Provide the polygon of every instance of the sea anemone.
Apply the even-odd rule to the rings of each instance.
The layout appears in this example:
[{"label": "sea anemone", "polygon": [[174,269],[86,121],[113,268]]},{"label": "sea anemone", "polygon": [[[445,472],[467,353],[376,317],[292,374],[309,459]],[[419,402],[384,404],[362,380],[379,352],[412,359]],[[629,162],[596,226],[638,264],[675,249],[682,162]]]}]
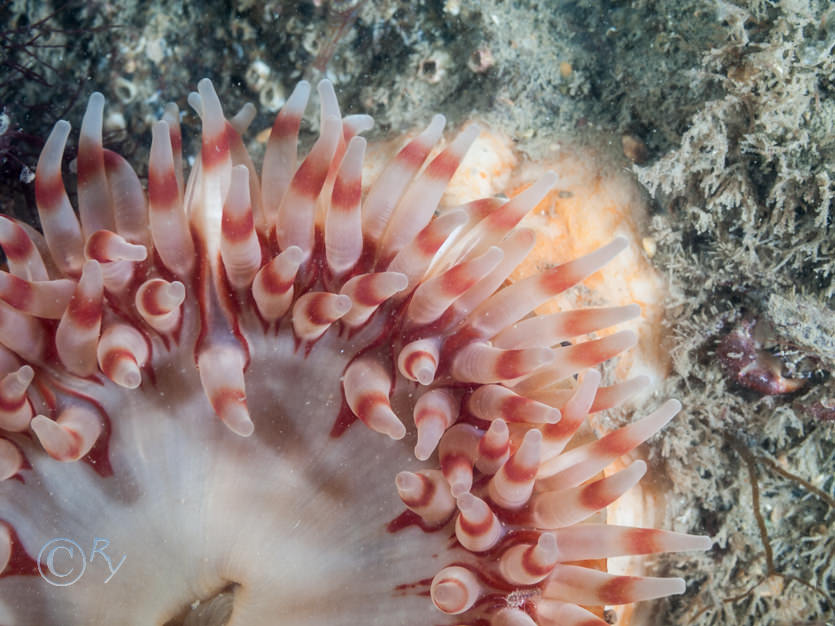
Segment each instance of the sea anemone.
[{"label": "sea anemone", "polygon": [[665,425],[680,408],[675,400],[604,437],[577,444],[587,414],[619,405],[645,383],[640,378],[603,388],[596,366],[635,343],[631,330],[576,341],[637,315],[637,305],[535,314],[535,308],[598,270],[627,245],[621,238],[566,264],[509,284],[507,279],[534,246],[535,233],[516,225],[558,181],[551,172],[509,200],[492,198],[439,210],[440,197],[479,129],[470,124],[441,151],[442,115],[406,144],[368,187],[362,179],[369,116],[342,116],[331,83],[320,82],[320,137],[300,164],[297,155],[299,127],[310,89],[304,81],[295,88],[273,125],[259,178],[240,137],[254,116],[250,106],[228,121],[209,79],[188,100],[203,122],[202,149],[184,185],[178,108],[171,104],[153,128],[146,196],[129,163],[101,145],[104,97],[93,93],[82,123],[78,154],[78,220],[64,186],[60,164],[70,125],[60,120],[47,140],[36,172],[36,197],[42,231],[0,216],[0,240],[9,268],[0,274],[0,565],[0,623],[10,626],[121,624],[352,624],[605,625],[595,608],[684,592],[682,579],[619,576],[605,572],[606,557],[708,548],[707,537],[586,522],[638,482],[648,466],[640,459],[607,476],[600,473]]}]

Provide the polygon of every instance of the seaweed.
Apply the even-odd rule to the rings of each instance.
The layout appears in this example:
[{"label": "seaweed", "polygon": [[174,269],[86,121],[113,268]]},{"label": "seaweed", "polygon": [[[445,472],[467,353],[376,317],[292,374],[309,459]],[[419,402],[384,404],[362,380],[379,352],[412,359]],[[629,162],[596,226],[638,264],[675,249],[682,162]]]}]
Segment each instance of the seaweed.
[{"label": "seaweed", "polygon": [[[673,374],[664,387],[685,396],[691,409],[678,438],[662,443],[662,455],[673,477],[674,490],[691,500],[671,505],[670,516],[692,514],[694,492],[703,521],[714,528],[717,545],[713,553],[670,566],[709,572],[687,604],[665,601],[664,619],[676,624],[796,624],[799,619],[832,619],[835,609],[830,591],[835,585],[832,554],[835,550],[832,476],[835,463],[832,422],[834,353],[833,348],[833,221],[835,189],[835,92],[835,10],[830,3],[804,0],[729,2],[718,0],[714,10],[725,31],[724,41],[702,53],[700,66],[688,73],[696,89],[705,95],[714,91],[689,117],[678,144],[647,165],[633,170],[657,202],[652,228],[658,252],[654,260],[667,272],[671,293],[668,320],[673,341]],[[794,379],[803,383],[779,388],[746,384],[735,367],[728,367],[728,354],[736,358],[746,353],[727,349],[739,345],[740,329],[757,327],[754,364],[768,363],[775,380]]]}]

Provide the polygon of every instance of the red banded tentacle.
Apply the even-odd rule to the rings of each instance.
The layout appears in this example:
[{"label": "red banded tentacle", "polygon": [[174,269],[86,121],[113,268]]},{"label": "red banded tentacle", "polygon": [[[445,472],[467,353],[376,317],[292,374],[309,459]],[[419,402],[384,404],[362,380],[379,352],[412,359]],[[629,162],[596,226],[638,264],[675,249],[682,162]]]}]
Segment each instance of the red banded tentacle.
[{"label": "red banded tentacle", "polygon": [[310,84],[306,81],[299,81],[274,121],[265,151],[261,176],[261,199],[267,225],[274,227],[277,221],[279,208],[297,168],[297,150],[299,129],[310,92]]},{"label": "red banded tentacle", "polygon": [[175,159],[170,130],[166,122],[160,121],[153,125],[148,176],[149,220],[150,229],[155,249],[165,267],[179,277],[188,277],[195,266],[195,251],[183,206],[183,189],[176,172]]},{"label": "red banded tentacle", "polygon": [[118,385],[127,389],[135,389],[140,385],[142,378],[141,368],[145,366],[149,357],[149,351],[146,339],[134,326],[118,322],[104,327],[96,349],[96,354],[99,367],[106,376]]},{"label": "red banded tentacle", "polygon": [[565,403],[561,411],[561,418],[558,422],[546,425],[542,430],[543,434],[543,458],[553,458],[561,452],[582,424],[589,412],[597,394],[601,377],[600,373],[596,370],[587,370],[580,375],[578,382],[571,395]]},{"label": "red banded tentacle", "polygon": [[553,348],[554,358],[552,362],[538,374],[542,377],[557,381],[588,368],[596,366],[614,357],[637,344],[638,338],[636,333],[631,330],[623,330],[604,337],[567,346]]},{"label": "red banded tentacle", "polygon": [[394,295],[406,288],[407,280],[403,274],[392,272],[381,272],[356,276],[348,280],[340,291],[341,294],[349,296],[352,302],[350,309],[342,318],[345,324],[350,327],[357,327],[367,322],[379,306]]},{"label": "red banded tentacle", "polygon": [[25,230],[14,220],[8,217],[0,215],[0,246],[3,250],[10,272],[20,278],[32,281],[43,281],[49,278],[46,267],[40,253]]},{"label": "red banded tentacle", "polygon": [[438,445],[438,452],[439,464],[454,497],[470,491],[473,483],[473,468],[476,460],[480,431],[475,427],[468,424],[455,424],[445,431]]},{"label": "red banded tentacle", "polygon": [[362,193],[362,171],[366,142],[362,137],[354,137],[350,142],[342,160],[334,182],[331,198],[325,217],[324,233],[325,253],[329,269],[336,276],[340,276],[352,269],[359,259],[363,249],[361,205]]},{"label": "red banded tentacle", "polygon": [[147,259],[147,250],[144,245],[132,244],[120,235],[107,230],[99,230],[88,237],[85,247],[85,254],[88,259],[96,260],[100,264],[105,287],[110,293],[118,293],[124,290],[133,278],[136,264]]},{"label": "red banded tentacle", "polygon": [[374,120],[372,116],[365,114],[353,114],[344,116],[342,120],[343,124],[343,137],[346,147],[353,138],[359,134],[372,129],[374,125]]},{"label": "red banded tentacle", "polygon": [[661,530],[602,524],[581,524],[558,529],[554,533],[557,540],[557,549],[560,561],[567,562],[597,559],[629,555],[641,555],[668,552],[707,550],[712,544],[712,540],[708,537]]},{"label": "red banded tentacle", "polygon": [[85,238],[90,236],[93,232],[103,229],[115,231],[115,219],[113,215],[113,202],[105,168],[104,150],[102,143],[103,114],[105,99],[101,93],[95,92],[90,96],[82,122],[79,139],[77,166],[78,170],[77,183],[78,199],[82,230]]},{"label": "red banded tentacle", "polygon": [[249,171],[245,165],[235,165],[232,170],[231,180],[228,194],[223,209],[220,250],[226,276],[233,288],[242,289],[250,286],[261,265],[261,249],[255,230],[255,223],[249,187]]},{"label": "red banded tentacle", "polygon": [[323,203],[318,203],[314,210],[315,223],[321,228],[323,221],[322,207],[331,193],[336,174],[347,146],[346,138],[350,131],[345,128],[338,100],[332,82],[327,79],[322,79],[317,86],[320,103],[320,127],[324,129],[325,121],[331,118],[337,118],[339,122],[339,131],[334,151],[329,161],[322,194]]},{"label": "red banded tentacle", "polygon": [[495,474],[504,464],[510,456],[510,432],[505,419],[498,418],[493,420],[479,441],[477,451],[476,468],[485,475]]},{"label": "red banded tentacle", "polygon": [[290,182],[289,187],[279,207],[275,231],[279,247],[283,250],[291,246],[296,246],[302,250],[306,262],[313,253],[316,204],[325,184],[342,132],[342,125],[338,109],[333,110],[336,102],[331,82],[324,80],[319,83],[318,90],[322,106],[321,115],[321,133],[311,151],[301,164]]},{"label": "red banded tentacle", "polygon": [[[642,375],[608,386],[599,386],[596,390],[588,413],[594,413],[620,406],[630,398],[641,392],[645,391],[650,381],[649,376]],[[544,402],[552,406],[563,407],[575,393],[570,389],[560,386],[558,381],[543,381],[547,383],[537,387],[533,386],[526,389],[526,383],[536,377],[532,376],[513,388],[518,392],[523,393],[533,399]]]},{"label": "red banded tentacle", "polygon": [[452,374],[458,381],[484,384],[495,383],[510,384],[530,374],[542,366],[551,364],[554,360],[554,351],[548,348],[530,348],[519,350],[500,350],[480,341],[468,345],[460,350],[455,356],[451,366]]},{"label": "red banded tentacle", "polygon": [[456,537],[463,547],[471,552],[484,552],[497,544],[503,533],[503,528],[496,515],[485,501],[469,492],[465,492],[458,496],[456,500],[460,515],[456,516],[455,531]]},{"label": "red banded tentacle", "polygon": [[314,341],[323,335],[332,324],[347,314],[352,308],[351,298],[346,295],[318,291],[316,292],[309,292],[299,297],[293,307],[292,316],[293,329],[297,337],[306,341]]},{"label": "red banded tentacle", "polygon": [[137,310],[144,320],[159,333],[165,334],[174,331],[180,323],[182,312],[182,307],[186,294],[185,286],[179,281],[169,282],[159,278],[154,278],[144,282],[137,290],[134,302]]},{"label": "red banded tentacle", "polygon": [[165,105],[161,120],[167,124],[169,135],[169,142],[172,150],[173,164],[173,168],[179,191],[179,194],[182,198],[185,188],[183,173],[182,142],[182,136],[180,124],[180,114],[178,106],[174,102],[170,102]]},{"label": "red banded tentacle", "polygon": [[502,385],[494,384],[487,384],[478,387],[468,399],[468,408],[476,416],[482,419],[491,420],[501,418],[511,422],[521,422],[533,424],[554,424],[560,420],[560,411],[555,408],[520,395]]},{"label": "red banded tentacle", "polygon": [[411,342],[402,348],[398,355],[397,362],[398,370],[404,378],[421,384],[425,386],[433,382],[439,364],[441,340],[436,337],[428,337]]},{"label": "red banded tentacle", "polygon": [[101,433],[102,426],[98,415],[88,408],[79,405],[66,407],[54,421],[43,415],[36,415],[31,422],[31,428],[37,438],[46,452],[57,460],[65,462],[78,460],[87,454]]},{"label": "red banded tentacle", "polygon": [[269,322],[275,321],[282,317],[290,308],[295,293],[294,282],[298,271],[304,259],[304,255],[301,249],[296,246],[291,246],[275,257],[261,268],[256,274],[252,287],[252,294],[259,312],[262,317]]},{"label": "red banded tentacle", "polygon": [[527,431],[519,447],[497,471],[488,484],[488,492],[492,502],[505,509],[518,509],[525,505],[531,496],[534,486],[541,453],[542,441],[542,432],[534,428]]},{"label": "red banded tentacle", "polygon": [[519,320],[549,299],[584,279],[601,268],[627,246],[626,238],[618,237],[608,244],[586,255],[547,271],[519,281],[498,291],[468,316],[467,325],[483,337],[492,337]]},{"label": "red banded tentacle", "polygon": [[[22,454],[16,446],[8,440],[0,438],[0,482],[4,481],[18,473],[22,468],[24,463],[24,459]],[[11,549],[8,532],[5,526],[0,523],[0,572],[2,572],[9,561]]]},{"label": "red banded tentacle", "polygon": [[370,189],[363,204],[363,233],[365,242],[376,249],[385,232],[395,208],[400,201],[407,187],[425,161],[431,150],[440,139],[445,123],[445,118],[441,115],[435,115],[426,129],[402,148],[394,158],[389,162]]},{"label": "red banded tentacle", "polygon": [[422,470],[416,473],[405,471],[398,473],[395,479],[395,484],[399,495],[404,504],[428,524],[441,524],[448,520],[456,509],[456,503],[442,474],[439,470]]},{"label": "red banded tentacle", "polygon": [[78,376],[85,377],[95,373],[97,366],[96,352],[101,326],[103,307],[102,303],[104,284],[100,264],[94,260],[88,260],[84,265],[82,273],[68,306],[63,314],[55,335],[56,349],[61,362],[67,370]]},{"label": "red banded tentacle", "polygon": [[[466,213],[468,219],[466,231],[467,232],[494,212],[506,205],[507,201],[496,197],[487,197],[474,200],[457,207]],[[471,241],[470,245],[476,243]]]},{"label": "red banded tentacle", "polygon": [[645,390],[650,385],[650,377],[645,375],[641,375],[610,386],[600,388],[595,396],[592,406],[589,411],[591,413],[609,409],[619,406],[629,398]]},{"label": "red banded tentacle", "polygon": [[620,576],[588,568],[572,565],[559,564],[555,567],[544,588],[543,594],[545,598],[589,606],[600,605],[619,605],[683,593],[685,589],[685,582],[680,578],[664,578]]},{"label": "red banded tentacle", "polygon": [[548,488],[553,489],[575,487],[596,474],[616,459],[629,452],[642,443],[669,422],[682,407],[677,400],[669,400],[660,407],[644,418],[614,431],[593,442],[583,445],[546,460],[540,466],[538,477],[548,479]]},{"label": "red banded tentacle", "polygon": [[248,186],[249,202],[253,217],[253,224],[256,231],[265,238],[268,234],[269,230],[262,204],[261,186],[256,167],[248,153],[242,137],[254,119],[257,113],[255,106],[251,103],[247,103],[228,121],[227,134],[229,138],[230,153],[233,168],[241,166],[246,168],[248,176],[241,186]]},{"label": "red banded tentacle", "polygon": [[67,279],[58,279],[32,282],[0,270],[0,299],[20,311],[35,317],[54,319],[60,318],[72,295],[75,285],[74,281]]},{"label": "red banded tentacle", "polygon": [[532,498],[533,521],[536,527],[552,529],[561,528],[581,522],[613,502],[636,484],[646,472],[646,462],[638,460],[616,473],[577,487],[540,492]]},{"label": "red banded tentacle", "polygon": [[47,340],[45,332],[41,324],[33,317],[14,308],[0,300],[0,343],[29,363],[40,363],[43,358]]},{"label": "red banded tentacle", "polygon": [[254,431],[255,427],[247,407],[244,377],[244,357],[243,350],[239,345],[228,342],[211,344],[199,354],[197,365],[203,390],[216,414],[231,431],[243,437],[249,437]]},{"label": "red banded tentacle", "polygon": [[93,233],[88,238],[85,245],[85,254],[88,259],[96,260],[101,264],[122,261],[129,261],[135,263],[143,261],[147,258],[147,250],[145,246],[131,243],[119,234],[106,230],[101,230]]},{"label": "red banded tentacle", "polygon": [[61,273],[67,276],[79,276],[84,259],[81,228],[71,205],[64,186],[61,171],[61,165],[64,149],[70,130],[70,124],[60,119],[54,126],[40,155],[36,171],[35,188],[35,195],[41,226],[52,257]]},{"label": "red banded tentacle", "polygon": [[497,247],[491,247],[481,255],[471,260],[456,265],[439,275],[422,282],[415,290],[406,312],[406,321],[415,326],[427,325],[439,319],[452,304],[476,283],[490,273],[500,262],[503,256],[502,250]]},{"label": "red banded tentacle", "polygon": [[500,288],[533,248],[536,240],[536,235],[533,230],[525,228],[519,228],[512,231],[494,247],[500,249],[503,255],[498,264],[492,270],[479,280],[451,305],[452,314],[447,327],[452,327],[457,324]]},{"label": "red banded tentacle", "polygon": [[139,178],[126,159],[113,151],[105,149],[104,154],[105,172],[113,203],[113,212],[116,232],[128,242],[149,248],[151,244],[151,239],[148,227],[148,214],[145,197]]},{"label": "red banded tentacle", "polygon": [[34,377],[34,369],[28,365],[24,365],[6,374],[0,380],[0,428],[13,432],[20,432],[27,428],[33,415],[33,408],[27,394],[30,385]]},{"label": "red banded tentacle", "polygon": [[416,235],[429,223],[450,180],[458,168],[465,154],[480,132],[480,128],[476,124],[471,124],[459,133],[457,137],[438,155],[430,163],[408,188],[391,215],[380,247],[381,251],[380,258],[387,264],[401,248],[413,240]]},{"label": "red banded tentacle", "polygon": [[221,277],[219,266],[223,205],[230,185],[232,165],[230,145],[232,137],[236,133],[225,117],[218,97],[211,82],[203,78],[198,84],[198,92],[190,94],[189,103],[199,114],[202,124],[201,147],[199,162],[192,171],[187,184],[184,205],[190,224],[204,247],[201,256],[207,263],[210,277],[204,276],[200,296],[202,308],[209,308],[207,288]]},{"label": "red banded tentacle", "polygon": [[493,343],[498,347],[508,349],[516,349],[541,345],[553,346],[563,341],[613,326],[635,318],[640,315],[640,308],[636,303],[624,306],[614,307],[590,308],[558,312],[526,319],[509,326],[494,338]]},{"label": "red banded tentacle", "polygon": [[499,565],[502,575],[508,582],[518,585],[531,585],[539,582],[548,576],[562,556],[559,551],[556,537],[553,533],[547,532],[539,536],[536,543],[523,543],[512,546],[504,552],[500,558]]},{"label": "red banded tentacle", "polygon": [[442,569],[433,579],[430,588],[430,597],[437,608],[446,614],[453,615],[464,613],[475,604],[482,592],[483,588],[476,575],[469,569],[459,566],[453,566]]},{"label": "red banded tentacle", "polygon": [[536,180],[532,185],[509,200],[501,206],[493,210],[469,230],[466,238],[476,251],[482,251],[492,245],[496,245],[510,232],[514,229],[524,216],[531,212],[556,185],[558,178],[554,172],[547,172]]},{"label": "red banded tentacle", "polygon": [[[247,130],[257,114],[257,110],[251,102],[247,102],[239,110],[228,122],[232,127],[239,138]],[[242,140],[238,145],[238,142],[233,140],[230,144],[230,149],[232,152],[233,163],[238,164],[248,165],[240,162],[237,157],[242,157],[247,161],[251,163],[248,153],[246,153]]]},{"label": "red banded tentacle", "polygon": [[449,389],[436,388],[422,394],[415,404],[413,411],[413,418],[417,433],[417,441],[414,452],[417,459],[424,461],[428,459],[434,451],[443,435],[457,420],[459,413],[459,401]]},{"label": "red banded tentacle", "polygon": [[416,237],[413,241],[400,250],[388,266],[388,271],[394,271],[402,273],[408,277],[410,291],[424,275],[441,247],[448,239],[456,229],[466,223],[467,217],[465,212],[459,208],[446,212],[429,223]]},{"label": "red banded tentacle", "polygon": [[380,364],[366,357],[362,357],[352,362],[346,369],[343,378],[343,385],[346,401],[351,410],[366,426],[395,440],[402,439],[406,433],[405,427],[392,409],[389,398],[392,382],[390,377]]}]

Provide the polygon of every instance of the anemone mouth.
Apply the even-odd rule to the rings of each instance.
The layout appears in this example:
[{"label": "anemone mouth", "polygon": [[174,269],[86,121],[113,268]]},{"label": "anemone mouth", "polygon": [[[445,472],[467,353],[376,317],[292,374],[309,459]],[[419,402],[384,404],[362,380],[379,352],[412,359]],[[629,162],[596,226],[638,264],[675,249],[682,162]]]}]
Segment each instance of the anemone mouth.
[{"label": "anemone mouth", "polygon": [[206,598],[198,599],[190,603],[175,617],[165,622],[162,626],[222,626],[228,622],[232,614],[235,593],[237,588],[236,584],[228,584]]},{"label": "anemone mouth", "polygon": [[551,172],[509,201],[490,199],[440,208],[441,195],[479,129],[468,126],[441,150],[434,150],[444,127],[439,115],[398,153],[370,187],[362,182],[367,116],[342,116],[330,83],[320,83],[321,135],[306,158],[298,162],[295,143],[310,86],[300,83],[275,122],[259,178],[239,138],[253,116],[249,108],[227,121],[211,83],[205,80],[188,100],[203,122],[202,151],[186,183],[182,177],[178,112],[170,107],[153,131],[147,200],[132,168],[100,144],[104,97],[93,94],[82,124],[78,170],[79,223],[64,190],[59,163],[70,125],[58,122],[39,162],[35,189],[44,235],[0,216],[0,240],[10,264],[0,276],[0,468],[0,622],[20,626],[48,624],[391,624],[462,623],[496,626],[606,623],[586,607],[626,603],[684,591],[682,580],[617,576],[584,565],[610,556],[707,548],[706,537],[585,523],[637,483],[647,466],[639,460],[604,478],[599,473],[663,427],[680,408],[668,401],[646,417],[585,445],[570,444],[589,413],[617,406],[643,385],[641,379],[601,388],[597,365],[634,345],[635,334],[606,330],[638,314],[635,305],[534,315],[536,307],[598,270],[627,245],[623,238],[516,284],[506,280],[533,247],[535,234],[516,225],[559,181]]}]

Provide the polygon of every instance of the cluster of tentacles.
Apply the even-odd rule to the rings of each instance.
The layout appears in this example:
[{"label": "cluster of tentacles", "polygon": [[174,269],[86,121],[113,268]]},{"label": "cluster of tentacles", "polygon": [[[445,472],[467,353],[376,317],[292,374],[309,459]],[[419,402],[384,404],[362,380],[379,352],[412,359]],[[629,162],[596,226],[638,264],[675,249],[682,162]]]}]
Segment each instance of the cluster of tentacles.
[{"label": "cluster of tentacles", "polygon": [[[102,146],[103,95],[93,94],[81,127],[77,165],[78,218],[62,181],[61,160],[70,125],[59,121],[49,138],[37,167],[36,196],[42,231],[0,216],[0,241],[9,265],[0,280],[0,478],[19,477],[29,466],[20,442],[31,437],[55,460],[84,462],[107,453],[108,422],[120,417],[97,409],[95,387],[102,384],[153,393],[154,357],[169,351],[190,351],[205,393],[218,417],[235,433],[245,437],[258,432],[247,405],[246,376],[253,343],[292,333],[299,358],[319,349],[326,334],[350,352],[342,376],[343,410],[321,427],[339,436],[349,414],[392,439],[415,437],[414,456],[439,468],[403,472],[391,477],[411,516],[426,531],[455,534],[449,557],[430,584],[431,603],[457,620],[496,626],[606,624],[586,607],[634,602],[684,591],[683,580],[616,576],[585,562],[621,555],[707,548],[707,538],[584,522],[636,484],[647,469],[640,459],[606,477],[601,472],[665,425],[680,408],[670,400],[648,416],[596,440],[573,447],[569,444],[589,413],[616,406],[645,384],[640,378],[604,388],[594,367],[636,343],[630,330],[570,343],[638,315],[638,306],[586,309],[539,316],[533,310],[599,269],[627,245],[621,238],[583,257],[509,285],[507,278],[533,247],[536,233],[516,225],[558,182],[550,173],[510,200],[490,198],[439,211],[441,196],[479,130],[472,124],[439,151],[444,122],[440,115],[402,148],[370,186],[362,180],[369,116],[341,116],[331,84],[320,83],[320,136],[305,159],[297,161],[298,134],[310,87],[300,82],[275,120],[259,177],[240,139],[254,115],[250,106],[228,121],[210,81],[204,79],[189,100],[204,124],[201,153],[184,185],[178,110],[172,104],[153,128],[147,194],[126,160]],[[14,530],[0,522],[0,570],[13,554]]]}]

